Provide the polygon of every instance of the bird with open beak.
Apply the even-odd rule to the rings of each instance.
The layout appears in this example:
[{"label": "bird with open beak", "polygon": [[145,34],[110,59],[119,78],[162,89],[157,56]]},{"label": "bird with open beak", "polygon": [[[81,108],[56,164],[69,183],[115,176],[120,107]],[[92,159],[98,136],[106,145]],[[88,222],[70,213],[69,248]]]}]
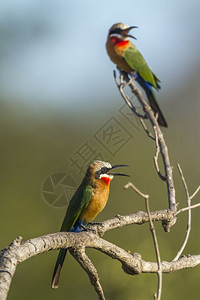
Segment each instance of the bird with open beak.
[{"label": "bird with open beak", "polygon": [[[98,160],[90,164],[87,170],[82,182],[74,194],[72,198],[69,203],[64,220],[61,227],[61,231],[79,232],[80,231],[100,213],[104,208],[108,200],[109,194],[110,182],[114,176],[130,176],[123,173],[116,172],[112,172],[112,170],[122,167],[126,167],[129,165],[116,165],[112,166],[109,162],[100,161]],[[58,256],[55,267],[52,280],[52,288],[56,288],[59,286],[59,282],[60,272],[68,249],[61,249]]]}]

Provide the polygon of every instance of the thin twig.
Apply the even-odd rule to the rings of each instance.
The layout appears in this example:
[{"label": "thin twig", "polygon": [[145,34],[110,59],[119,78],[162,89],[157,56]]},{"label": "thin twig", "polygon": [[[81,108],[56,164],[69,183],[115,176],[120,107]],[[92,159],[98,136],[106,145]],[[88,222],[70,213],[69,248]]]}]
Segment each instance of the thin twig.
[{"label": "thin twig", "polygon": [[162,289],[162,267],[160,253],[158,244],[157,237],[155,229],[151,216],[149,205],[149,197],[147,197],[146,199],[145,197],[146,208],[149,218],[149,220],[150,230],[153,238],[154,246],[156,254],[156,257],[158,265],[158,270],[157,274],[158,278],[158,283],[157,294],[154,295],[154,296],[155,299],[159,300],[161,299]]},{"label": "thin twig", "polygon": [[200,184],[197,189],[195,191],[190,197],[191,201],[193,199],[200,190]]},{"label": "thin twig", "polygon": [[141,115],[143,114],[138,113],[135,107],[130,100],[129,96],[124,93],[123,89],[131,83],[132,83],[133,79],[132,77],[126,84],[125,84],[123,80],[123,76],[121,73],[120,78],[120,84],[118,81],[115,70],[113,71],[114,75],[114,78],[117,86],[119,90],[122,97],[127,105],[132,111],[138,117],[143,128],[147,134],[151,139],[155,140],[155,138],[150,132],[147,128],[143,120],[147,118],[146,115]]},{"label": "thin twig", "polygon": [[[183,243],[182,246],[173,260],[174,261],[178,260],[183,252],[188,241],[191,229],[191,209],[188,209],[188,217],[187,228],[185,238]],[[187,206],[190,207],[191,205],[191,200],[188,189],[183,173],[181,168],[179,164],[177,166],[183,183],[186,194],[187,202]]]},{"label": "thin twig", "polygon": [[135,192],[145,199],[145,203],[147,214],[148,212],[150,230],[152,235],[155,251],[156,253],[156,257],[158,265],[158,269],[157,273],[158,279],[158,284],[157,293],[154,294],[154,299],[160,300],[161,299],[162,287],[162,267],[160,254],[157,237],[151,214],[149,204],[149,195],[142,193],[133,183],[129,182],[123,187],[126,189],[130,187],[134,189]]},{"label": "thin twig", "polygon": [[126,83],[125,84],[123,80],[123,76],[121,73],[120,78],[120,84],[118,81],[115,70],[114,72],[113,71],[116,84],[120,92],[128,107],[140,118],[145,119],[146,117],[146,116],[139,113],[137,111],[135,107],[130,100],[128,95],[125,95],[124,90],[123,92],[124,87],[128,86],[132,81],[132,79],[130,80]]},{"label": "thin twig", "polygon": [[147,136],[154,140],[155,140],[155,138],[148,129],[143,119],[141,118],[139,118],[141,124],[143,128],[147,134]]},{"label": "thin twig", "polygon": [[130,187],[138,194],[143,198],[146,199],[150,196],[149,195],[142,193],[132,182],[128,182],[125,186],[124,184],[124,189],[128,189]]},{"label": "thin twig", "polygon": [[200,203],[198,203],[193,205],[192,205],[188,207],[183,208],[179,210],[175,213],[175,217],[176,216],[181,213],[185,211],[187,211],[191,209],[196,208],[200,206]]},{"label": "thin twig", "polygon": [[161,180],[166,181],[166,177],[164,177],[161,173],[159,168],[158,159],[160,151],[160,148],[158,138],[158,134],[156,128],[156,126],[153,126],[154,131],[155,135],[156,151],[154,158],[154,163],[156,170],[158,174],[161,179]]}]

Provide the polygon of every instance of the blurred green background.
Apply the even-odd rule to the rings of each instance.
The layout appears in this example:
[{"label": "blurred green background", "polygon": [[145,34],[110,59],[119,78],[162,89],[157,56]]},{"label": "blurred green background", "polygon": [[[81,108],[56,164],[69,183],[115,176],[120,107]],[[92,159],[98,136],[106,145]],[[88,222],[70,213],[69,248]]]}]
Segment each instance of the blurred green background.
[{"label": "blurred green background", "polygon": [[[13,0],[15,1],[1,1],[0,18],[0,66],[1,134],[1,199],[0,203],[1,219],[1,248],[6,247],[16,236],[20,235],[27,239],[58,231],[62,221],[70,195],[82,178],[82,173],[88,163],[98,157],[115,164],[120,163],[130,164],[131,181],[145,193],[149,193],[151,210],[167,208],[166,184],[160,181],[153,166],[154,144],[146,136],[134,116],[128,115],[114,82],[112,74],[114,66],[109,60],[105,51],[105,41],[109,27],[114,23],[120,21],[140,27],[133,33],[137,38],[135,44],[141,51],[152,69],[162,81],[162,88],[158,95],[160,104],[169,125],[169,129],[163,129],[169,149],[171,161],[174,167],[177,200],[183,208],[186,203],[184,191],[176,166],[177,162],[181,164],[191,194],[200,182],[200,151],[199,128],[200,124],[199,51],[199,1],[192,0],[187,3],[170,0],[164,3],[157,0],[150,3],[146,1],[104,1],[99,2],[90,0],[73,2],[63,1]],[[72,257],[68,255],[63,270],[59,289],[53,290],[49,287],[57,254],[57,250],[35,257],[19,265],[13,280],[8,299],[84,299],[97,299],[96,294],[90,284],[87,276]],[[97,268],[107,299],[150,299],[156,288],[156,275],[128,276],[123,272],[119,263],[89,248],[88,253]],[[131,226],[110,232],[105,235],[106,239],[132,252],[139,252],[145,260],[156,261],[151,235],[147,224],[140,226]],[[163,299],[189,299],[199,299],[199,267],[163,276]],[[126,182],[126,178],[116,178],[112,183],[109,201],[104,211],[95,220],[101,221],[119,214],[127,214],[144,209],[144,201],[131,190],[124,191],[123,186]],[[164,233],[160,224],[156,224],[162,260],[172,260],[182,244],[186,228],[186,214],[181,214],[170,234]],[[200,238],[199,209],[192,211],[192,232],[184,254],[199,254]],[[192,203],[200,201],[198,196]],[[81,171],[77,165],[83,166]]]}]

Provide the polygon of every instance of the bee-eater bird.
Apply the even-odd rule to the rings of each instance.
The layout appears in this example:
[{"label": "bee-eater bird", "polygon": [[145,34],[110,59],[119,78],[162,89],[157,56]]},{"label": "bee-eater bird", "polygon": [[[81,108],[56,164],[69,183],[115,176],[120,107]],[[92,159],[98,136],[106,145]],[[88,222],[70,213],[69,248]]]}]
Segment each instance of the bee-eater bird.
[{"label": "bee-eater bird", "polygon": [[[111,164],[107,162],[97,160],[90,164],[87,170],[82,182],[74,194],[72,198],[69,203],[64,220],[61,227],[61,231],[79,232],[83,229],[82,227],[86,225],[96,217],[104,208],[107,202],[109,195],[109,190],[110,182],[115,175],[124,176],[130,176],[122,173],[110,172],[112,170],[119,167],[128,167],[128,165],[119,165],[111,166]],[[55,267],[51,284],[52,288],[56,288],[59,286],[59,282],[60,272],[68,249],[61,249],[58,256]]]},{"label": "bee-eater bird", "polygon": [[137,26],[129,26],[122,23],[115,23],[110,29],[108,35],[106,44],[107,52],[110,58],[117,66],[120,69],[134,77],[134,78],[140,85],[144,90],[146,94],[149,101],[151,107],[154,113],[158,113],[158,123],[162,126],[167,127],[167,123],[159,107],[154,93],[152,88],[160,89],[159,81],[160,81],[150,69],[144,58],[129,38],[137,39],[135,37],[129,34],[129,31],[134,28],[137,28]]}]

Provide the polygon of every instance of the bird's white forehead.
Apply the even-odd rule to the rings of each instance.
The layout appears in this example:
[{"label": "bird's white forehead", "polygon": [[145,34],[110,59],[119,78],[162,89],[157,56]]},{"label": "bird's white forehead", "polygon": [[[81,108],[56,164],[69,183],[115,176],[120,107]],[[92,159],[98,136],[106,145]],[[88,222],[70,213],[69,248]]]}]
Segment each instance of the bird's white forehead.
[{"label": "bird's white forehead", "polygon": [[112,168],[112,166],[109,162],[99,161],[95,161],[95,163],[98,167],[98,169],[102,169],[100,168],[105,167],[109,169],[110,168]]},{"label": "bird's white forehead", "polygon": [[117,28],[119,28],[123,30],[126,29],[128,29],[130,26],[126,24],[122,23],[117,23],[115,24],[111,27],[109,31],[113,30]]},{"label": "bird's white forehead", "polygon": [[120,27],[122,29],[126,29],[130,27],[129,25],[122,23],[118,23],[119,26],[117,27]]}]

